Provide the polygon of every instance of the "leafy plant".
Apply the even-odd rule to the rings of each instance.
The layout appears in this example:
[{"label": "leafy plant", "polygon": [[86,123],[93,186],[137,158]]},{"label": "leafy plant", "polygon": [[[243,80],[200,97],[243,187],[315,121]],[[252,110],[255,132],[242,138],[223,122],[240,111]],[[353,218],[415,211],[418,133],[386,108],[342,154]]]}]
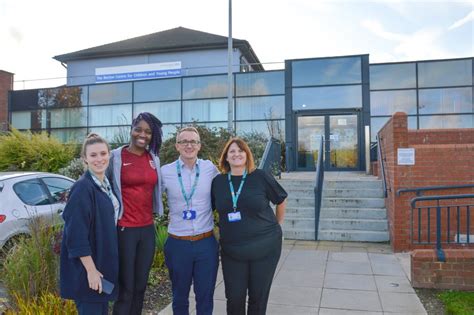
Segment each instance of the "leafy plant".
[{"label": "leafy plant", "polygon": [[446,291],[438,295],[445,305],[445,309],[447,314],[458,315],[467,315],[474,314],[474,292],[452,291]]},{"label": "leafy plant", "polygon": [[165,226],[159,225],[155,225],[155,247],[157,251],[161,251],[161,253],[164,249],[164,246],[166,241],[168,237],[167,227]]},{"label": "leafy plant", "polygon": [[58,171],[59,174],[63,175],[76,180],[84,173],[85,169],[84,163],[83,162],[81,158],[76,158],[72,160],[71,160],[67,166],[60,169]]},{"label": "leafy plant", "polygon": [[33,217],[30,224],[31,238],[22,238],[16,246],[11,249],[5,259],[2,277],[8,294],[16,308],[16,301],[32,302],[42,294],[57,292],[58,264],[59,260],[57,255],[53,252],[52,243],[55,233],[55,228],[47,227],[42,217]]},{"label": "leafy plant", "polygon": [[62,144],[59,140],[49,136],[46,132],[39,133],[21,132],[13,128],[12,131],[0,136],[0,170],[26,170],[33,171],[56,172],[63,167],[73,158],[75,151],[75,146]]},{"label": "leafy plant", "polygon": [[14,298],[16,301],[17,311],[11,310],[7,310],[4,315],[60,315],[65,314],[72,315],[77,314],[77,310],[75,304],[72,300],[64,300],[60,298],[57,294],[46,292],[38,297],[31,300],[27,300],[19,295],[15,294]]}]

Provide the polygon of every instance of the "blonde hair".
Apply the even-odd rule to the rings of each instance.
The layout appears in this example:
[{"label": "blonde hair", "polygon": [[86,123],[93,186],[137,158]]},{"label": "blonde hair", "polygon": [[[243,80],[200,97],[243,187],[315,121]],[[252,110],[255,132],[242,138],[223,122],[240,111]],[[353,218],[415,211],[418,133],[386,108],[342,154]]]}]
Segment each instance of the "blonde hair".
[{"label": "blonde hair", "polygon": [[177,142],[180,135],[182,133],[187,131],[196,133],[200,140],[200,135],[197,129],[198,128],[196,128],[192,126],[188,126],[180,129],[177,133],[176,138],[176,142]]},{"label": "blonde hair", "polygon": [[81,153],[80,153],[82,158],[84,159],[86,156],[86,151],[88,146],[91,145],[98,143],[104,143],[107,147],[109,153],[110,151],[110,147],[107,141],[96,133],[89,133],[84,140],[83,145],[82,143]]}]

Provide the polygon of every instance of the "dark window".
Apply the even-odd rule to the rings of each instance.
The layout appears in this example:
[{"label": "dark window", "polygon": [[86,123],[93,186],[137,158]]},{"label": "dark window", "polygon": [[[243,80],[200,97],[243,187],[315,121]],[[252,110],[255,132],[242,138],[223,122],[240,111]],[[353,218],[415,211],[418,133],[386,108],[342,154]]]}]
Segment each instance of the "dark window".
[{"label": "dark window", "polygon": [[342,84],[361,83],[361,57],[347,57],[343,58],[335,58],[310,60],[292,61],[292,74],[293,86],[323,85]]},{"label": "dark window", "polygon": [[284,80],[284,71],[276,71],[274,72],[259,72],[241,73],[236,75],[236,96],[256,96],[260,95],[283,94],[285,93],[284,88],[285,83]]},{"label": "dark window", "polygon": [[418,62],[418,75],[419,79],[418,86],[421,87],[454,86],[472,85],[472,62],[471,58],[466,60],[437,61],[433,62]]},{"label": "dark window", "polygon": [[210,98],[227,97],[227,76],[223,75],[219,75],[217,76],[191,77],[183,78],[183,99]]},{"label": "dark window", "polygon": [[11,91],[10,96],[11,102],[10,107],[12,111],[19,111],[31,109],[35,110],[39,108],[38,99],[38,95],[40,90],[22,90],[20,91]]},{"label": "dark window", "polygon": [[246,120],[269,119],[279,119],[284,118],[285,112],[285,101],[284,96],[261,96],[263,97],[258,97],[238,98],[236,101],[236,114],[237,120]]},{"label": "dark window", "polygon": [[46,89],[38,90],[39,102],[40,107],[63,107],[70,108],[79,107],[83,106],[87,104],[87,87],[81,87],[66,87],[50,89]]},{"label": "dark window", "polygon": [[376,65],[370,65],[370,89],[387,89],[410,88],[416,88],[416,63],[404,63],[402,64]]},{"label": "dark window", "polygon": [[324,109],[349,108],[358,108],[362,107],[362,90],[361,85],[356,85],[352,86],[319,87],[309,88],[293,88],[293,110]]},{"label": "dark window", "polygon": [[91,85],[89,88],[89,105],[111,104],[118,103],[128,103],[132,102],[132,83],[128,82],[128,83],[103,84]]},{"label": "dark window", "polygon": [[416,114],[416,90],[402,90],[398,91],[379,91],[370,93],[371,115],[375,116],[390,115],[394,114],[396,112],[404,112],[408,114]]},{"label": "dark window", "polygon": [[22,200],[25,204],[33,206],[45,205],[50,204],[49,198],[47,193],[44,188],[44,187],[38,179],[30,179],[32,180],[27,180],[14,184],[13,188],[18,197]]},{"label": "dark window", "polygon": [[419,89],[419,114],[459,113],[470,113],[474,112],[474,108],[472,96],[472,87],[467,88],[457,88],[435,89]]},{"label": "dark window", "polygon": [[134,102],[160,101],[173,100],[179,100],[181,97],[181,79],[161,79],[163,80],[142,81],[134,83]]},{"label": "dark window", "polygon": [[65,202],[66,200],[66,194],[73,184],[73,182],[72,181],[61,178],[53,177],[44,177],[40,179],[46,184],[50,194],[53,198],[54,202]]}]

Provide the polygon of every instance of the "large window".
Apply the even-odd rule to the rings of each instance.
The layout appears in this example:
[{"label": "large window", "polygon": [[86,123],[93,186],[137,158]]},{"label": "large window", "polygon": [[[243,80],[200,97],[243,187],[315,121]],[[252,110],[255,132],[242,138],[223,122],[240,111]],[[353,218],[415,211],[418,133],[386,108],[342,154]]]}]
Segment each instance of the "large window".
[{"label": "large window", "polygon": [[90,107],[89,112],[89,126],[99,126],[122,125],[129,125],[132,120],[132,109],[131,105],[113,105],[111,106],[104,106]]},{"label": "large window", "polygon": [[222,121],[226,121],[228,117],[228,103],[227,99],[214,99],[212,100],[206,100],[184,101],[183,104],[183,122],[190,122],[197,121],[201,122]]},{"label": "large window", "polygon": [[474,119],[474,115],[434,115],[430,116],[419,116],[420,129],[434,129],[455,128],[474,128],[473,119]]},{"label": "large window", "polygon": [[87,108],[82,107],[80,108],[69,108],[55,109],[50,111],[51,128],[74,127],[81,127],[87,125]]},{"label": "large window", "polygon": [[292,106],[294,110],[321,109],[353,108],[362,108],[362,85],[352,85],[350,86],[337,86],[323,87],[301,88],[293,88],[293,102]]},{"label": "large window", "polygon": [[236,101],[236,120],[246,120],[269,119],[280,119],[284,118],[285,108],[285,101],[284,96],[268,96],[264,97],[258,97],[238,98]]},{"label": "large window", "polygon": [[160,101],[175,100],[179,100],[181,97],[181,79],[161,79],[163,80],[139,81],[134,83],[134,102]]},{"label": "large window", "polygon": [[371,99],[370,98],[371,108],[371,115],[375,116],[390,115],[394,114],[396,112],[404,112],[408,114],[416,114],[416,90],[401,90],[399,91],[375,91],[370,93]]},{"label": "large window", "polygon": [[132,103],[132,83],[127,83],[103,84],[93,85],[89,87],[89,105],[111,104],[128,103]]},{"label": "large window", "polygon": [[402,64],[370,65],[370,87],[372,90],[381,89],[391,89],[412,88],[416,88],[416,63],[404,63]]},{"label": "large window", "polygon": [[259,121],[237,122],[236,125],[236,133],[241,136],[247,134],[255,132],[265,134],[267,137],[272,136],[278,139],[285,139],[285,120],[273,120],[271,121]]},{"label": "large window", "polygon": [[37,110],[35,111],[26,111],[12,112],[12,126],[17,129],[33,129],[35,130],[47,128],[46,123],[47,122],[46,115],[46,110]]},{"label": "large window", "polygon": [[223,75],[219,75],[217,76],[189,77],[183,78],[183,99],[215,98],[220,97],[227,97],[227,76]]},{"label": "large window", "polygon": [[472,87],[466,88],[456,88],[434,89],[421,89],[419,92],[419,114],[459,113],[470,113],[474,112],[472,94]]},{"label": "large window", "polygon": [[52,136],[63,142],[73,142],[82,143],[87,134],[87,129],[85,128],[71,128],[69,129],[52,129],[51,132],[51,136]]},{"label": "large window", "polygon": [[472,59],[467,59],[465,60],[435,61],[433,62],[422,62],[418,63],[418,74],[419,78],[418,87],[432,87],[453,86],[472,85]]},{"label": "large window", "polygon": [[361,69],[362,69],[360,57],[344,57],[340,58],[319,59],[292,61],[292,74],[293,86],[329,85],[338,84],[348,84],[361,83]]},{"label": "large window", "polygon": [[236,96],[255,96],[262,95],[283,94],[285,93],[284,86],[284,71],[274,71],[272,72],[262,72],[246,73],[236,74]]},{"label": "large window", "polygon": [[134,104],[134,115],[136,116],[142,112],[149,112],[153,114],[163,123],[177,123],[181,122],[181,102],[167,102],[145,103]]}]

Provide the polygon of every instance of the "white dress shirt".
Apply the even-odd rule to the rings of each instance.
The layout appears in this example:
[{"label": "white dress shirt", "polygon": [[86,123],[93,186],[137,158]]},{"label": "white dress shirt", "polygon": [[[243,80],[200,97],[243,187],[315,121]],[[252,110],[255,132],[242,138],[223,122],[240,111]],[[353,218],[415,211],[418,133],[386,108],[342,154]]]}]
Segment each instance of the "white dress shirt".
[{"label": "white dress shirt", "polygon": [[196,164],[190,170],[180,158],[174,162],[161,167],[161,177],[163,190],[167,195],[167,201],[170,213],[169,214],[170,221],[168,227],[168,232],[175,235],[182,236],[191,236],[207,232],[213,230],[214,224],[211,201],[211,185],[214,178],[219,173],[216,167],[211,161],[207,160],[198,159],[196,163],[199,164],[200,175],[192,198],[189,202],[189,208],[196,211],[196,219],[188,220],[183,219],[183,211],[188,209],[185,198],[184,198],[178,178],[176,163],[180,163],[182,177],[182,181],[186,195],[189,197],[196,175]]}]

